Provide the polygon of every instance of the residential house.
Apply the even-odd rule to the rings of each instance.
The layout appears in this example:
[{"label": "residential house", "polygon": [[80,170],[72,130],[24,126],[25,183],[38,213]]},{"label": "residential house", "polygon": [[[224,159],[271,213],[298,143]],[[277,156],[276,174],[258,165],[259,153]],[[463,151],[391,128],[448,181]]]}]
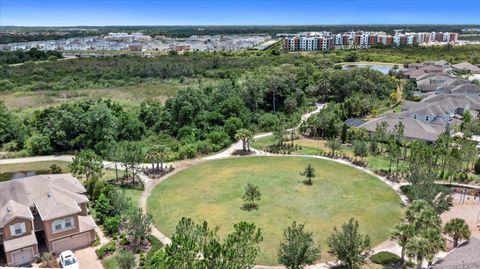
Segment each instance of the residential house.
[{"label": "residential house", "polygon": [[429,142],[435,142],[442,133],[451,132],[454,128],[462,123],[462,115],[468,110],[472,116],[477,117],[480,107],[480,100],[477,95],[461,94],[448,94],[444,93],[440,94],[432,95],[419,102],[405,101],[402,107],[402,112],[398,113],[390,113],[371,120],[359,126],[367,129],[370,133],[374,133],[378,124],[385,122],[388,124],[388,132],[393,133],[396,125],[400,124],[400,121],[404,126],[404,137],[407,139],[417,139]]},{"label": "residential house", "polygon": [[92,217],[87,214],[87,204],[88,200],[85,195],[86,189],[76,178],[69,174],[53,174],[51,175],[40,175],[16,179],[0,183],[0,250],[2,247],[8,266],[17,266],[29,263],[39,256],[39,246],[44,245],[50,252],[57,254],[65,250],[73,250],[90,245],[95,239],[95,224]]},{"label": "residential house", "polygon": [[477,66],[467,62],[463,62],[452,66],[454,71],[460,71],[465,72],[465,71],[469,72],[473,74],[480,74],[480,67]]}]

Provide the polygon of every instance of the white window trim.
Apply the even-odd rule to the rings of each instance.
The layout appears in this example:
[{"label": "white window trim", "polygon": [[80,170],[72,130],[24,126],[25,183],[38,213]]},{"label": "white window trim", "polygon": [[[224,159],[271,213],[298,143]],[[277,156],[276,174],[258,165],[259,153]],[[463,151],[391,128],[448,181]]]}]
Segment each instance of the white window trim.
[{"label": "white window trim", "polygon": [[[69,230],[75,228],[75,222],[73,217],[64,217],[66,218],[58,219],[54,220],[52,223],[52,232],[53,234]],[[65,220],[70,220],[71,226],[67,227],[66,224],[68,221]],[[55,226],[57,225],[60,224],[61,229],[57,229]]]},{"label": "white window trim", "polygon": [[[16,237],[21,236],[26,233],[26,227],[24,222],[20,223],[18,223],[11,225],[10,226],[10,232],[11,236]],[[16,229],[17,230],[20,229],[21,231],[20,233],[16,233]]]}]

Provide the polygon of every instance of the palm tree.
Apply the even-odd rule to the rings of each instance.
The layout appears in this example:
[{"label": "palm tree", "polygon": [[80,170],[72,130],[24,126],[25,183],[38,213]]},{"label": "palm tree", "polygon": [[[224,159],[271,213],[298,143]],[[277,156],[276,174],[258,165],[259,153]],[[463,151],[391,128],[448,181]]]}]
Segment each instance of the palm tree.
[{"label": "palm tree", "polygon": [[252,139],[253,135],[251,131],[247,129],[242,129],[238,130],[235,136],[236,139],[242,141],[242,147],[244,152],[249,152],[250,150],[250,140]]},{"label": "palm tree", "polygon": [[424,258],[428,256],[430,252],[431,248],[430,243],[426,238],[419,236],[414,236],[414,237],[410,239],[406,245],[406,254],[410,257],[416,259],[417,267],[417,269],[421,269]]},{"label": "palm tree", "polygon": [[154,172],[155,168],[155,150],[154,152],[153,148],[151,148],[145,153],[145,157],[144,157],[146,161],[151,163],[152,168],[152,172]]},{"label": "palm tree", "polygon": [[[164,169],[164,162],[166,158],[167,158],[170,151],[168,147],[164,145],[158,145],[154,147],[156,151],[157,165],[157,171],[163,171]],[[160,168],[159,166],[160,163]]]},{"label": "palm tree", "polygon": [[453,246],[454,248],[458,246],[459,239],[460,240],[466,240],[470,238],[471,233],[468,226],[465,221],[466,220],[458,218],[454,218],[445,224],[443,231],[446,234],[453,238]]},{"label": "palm tree", "polygon": [[440,251],[441,250],[445,250],[445,240],[442,235],[440,229],[428,229],[422,232],[422,233],[429,243],[429,249],[428,254],[424,257],[427,259],[429,267],[433,262],[433,259],[436,253]]},{"label": "palm tree", "polygon": [[410,224],[406,222],[402,222],[402,223],[396,225],[395,230],[391,238],[397,240],[397,242],[401,247],[401,262],[403,266],[405,259],[405,248],[408,242],[414,235],[415,231],[414,227]]}]

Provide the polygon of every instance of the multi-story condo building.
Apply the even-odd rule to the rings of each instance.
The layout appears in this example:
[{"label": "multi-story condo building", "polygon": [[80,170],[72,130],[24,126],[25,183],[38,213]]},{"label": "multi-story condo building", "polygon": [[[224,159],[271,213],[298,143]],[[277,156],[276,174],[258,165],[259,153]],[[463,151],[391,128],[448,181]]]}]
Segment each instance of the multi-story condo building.
[{"label": "multi-story condo building", "polygon": [[305,51],[326,50],[334,48],[368,48],[379,45],[388,46],[398,46],[422,44],[435,42],[448,43],[456,43],[458,40],[458,33],[444,33],[440,32],[422,33],[403,33],[397,30],[393,36],[383,32],[366,32],[360,31],[356,32],[352,32],[332,34],[328,32],[314,32],[300,33],[296,35],[289,35],[284,38],[284,49],[290,51]]}]

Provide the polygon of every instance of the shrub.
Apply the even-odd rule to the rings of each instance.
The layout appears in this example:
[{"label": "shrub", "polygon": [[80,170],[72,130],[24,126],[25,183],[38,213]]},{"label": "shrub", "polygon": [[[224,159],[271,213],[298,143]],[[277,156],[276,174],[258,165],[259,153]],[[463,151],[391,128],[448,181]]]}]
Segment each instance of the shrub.
[{"label": "shrub", "polygon": [[103,258],[105,255],[105,248],[103,247],[98,248],[96,251],[95,250],[97,256],[99,259],[103,259]]},{"label": "shrub", "polygon": [[49,168],[51,173],[54,174],[58,174],[62,173],[62,170],[60,166],[56,164],[52,164]]},{"label": "shrub", "polygon": [[108,217],[106,217],[104,221],[104,227],[108,235],[112,235],[116,232],[117,232],[120,225],[120,216],[116,215],[118,216]]},{"label": "shrub", "polygon": [[480,174],[480,158],[475,162],[474,169],[474,170],[476,174]]},{"label": "shrub", "polygon": [[196,152],[197,150],[195,145],[191,144],[187,144],[183,146],[182,146],[179,153],[179,157],[182,159],[191,159],[195,157],[196,156]]},{"label": "shrub", "polygon": [[42,134],[34,134],[26,140],[26,148],[27,152],[31,155],[43,155],[50,154],[53,150],[52,145],[51,147],[50,139],[49,137]]},{"label": "shrub", "polygon": [[130,243],[125,233],[122,233],[120,236],[120,244],[123,245],[128,245]]},{"label": "shrub", "polygon": [[123,249],[119,251],[115,258],[115,259],[117,263],[120,268],[125,269],[134,268],[135,266],[135,256],[129,251]]},{"label": "shrub", "polygon": [[390,252],[384,251],[380,252],[379,252],[371,256],[370,258],[373,263],[384,265],[389,265],[397,263],[401,260],[399,256]]},{"label": "shrub", "polygon": [[103,246],[99,248],[95,251],[97,255],[98,258],[101,259],[104,257],[105,257],[105,255],[113,253],[116,251],[116,246],[115,241],[110,241],[110,242]]}]

